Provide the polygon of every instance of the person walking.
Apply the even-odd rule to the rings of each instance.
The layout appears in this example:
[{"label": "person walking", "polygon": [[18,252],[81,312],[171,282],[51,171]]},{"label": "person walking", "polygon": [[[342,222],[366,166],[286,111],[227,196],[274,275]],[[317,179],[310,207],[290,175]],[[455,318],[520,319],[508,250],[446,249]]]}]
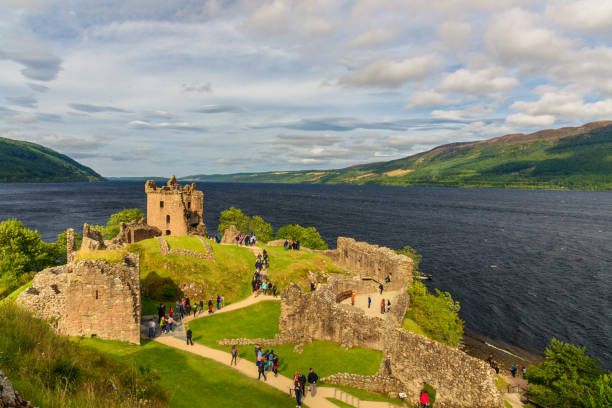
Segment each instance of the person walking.
[{"label": "person walking", "polygon": [[384,287],[382,283],[380,283],[379,286],[380,294],[382,295]]},{"label": "person walking", "polygon": [[219,310],[220,308],[220,304],[221,300],[220,295],[217,294],[216,303],[216,309]]},{"label": "person walking", "polygon": [[190,343],[193,347],[192,334],[192,330],[189,328],[188,328],[186,333],[186,337],[187,345],[190,345]]},{"label": "person walking", "polygon": [[423,408],[429,408],[429,404],[430,404],[429,400],[429,396],[427,392],[428,391],[423,391],[420,395],[420,402]]},{"label": "person walking", "polygon": [[293,382],[293,385],[295,393],[296,401],[297,403],[296,408],[301,408],[302,406],[302,401],[303,389],[299,380],[299,373],[296,371]]},{"label": "person walking", "polygon": [[351,295],[351,303],[353,307],[355,304],[355,295],[353,292]]},{"label": "person walking", "polygon": [[511,371],[510,369],[513,378],[517,377],[516,376],[517,369],[515,365],[516,364],[512,364],[511,369]]},{"label": "person walking", "polygon": [[310,386],[310,388],[311,396],[314,397],[316,393],[316,383],[318,380],[318,375],[314,372],[312,368],[310,368],[309,371],[307,379]]},{"label": "person walking", "polygon": [[155,336],[155,329],[156,325],[154,320],[152,318],[149,322],[148,326],[149,338],[153,339]]},{"label": "person walking", "polygon": [[368,296],[368,308],[370,308],[371,304],[371,298],[372,297]]},{"label": "person walking", "polygon": [[170,331],[173,332],[174,328],[175,321],[174,320],[171,314],[168,318],[168,326]]},{"label": "person walking", "polygon": [[305,397],[306,393],[305,386],[307,380],[305,376],[303,374],[299,373],[299,381],[301,384],[301,388],[303,397]]},{"label": "person walking", "polygon": [[263,374],[264,380],[265,381],[267,381],[267,378],[265,374],[265,364],[262,358],[260,361],[259,358],[256,364],[258,368],[258,379],[259,381],[261,377]]},{"label": "person walking", "polygon": [[221,308],[225,307],[224,306],[224,297],[225,296],[221,295]]},{"label": "person walking", "polygon": [[202,298],[199,303],[200,313],[202,313],[204,309],[204,302]]},{"label": "person walking", "polygon": [[387,299],[387,312],[390,312],[391,310],[391,303],[389,299]]},{"label": "person walking", "polygon": [[385,312],[385,300],[383,299],[382,298],[380,306],[381,314],[384,314]]},{"label": "person walking", "polygon": [[237,361],[238,351],[236,347],[236,345],[234,345],[231,350],[232,360],[231,358],[230,367],[232,364],[237,365]]}]

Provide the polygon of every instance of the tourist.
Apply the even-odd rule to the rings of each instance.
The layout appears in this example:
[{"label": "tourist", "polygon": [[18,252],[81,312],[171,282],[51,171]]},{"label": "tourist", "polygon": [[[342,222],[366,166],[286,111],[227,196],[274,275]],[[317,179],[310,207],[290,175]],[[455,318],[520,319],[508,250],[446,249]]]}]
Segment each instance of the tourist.
[{"label": "tourist", "polygon": [[184,316],[185,310],[184,305],[184,301],[181,301],[179,311],[181,321],[182,320]]},{"label": "tourist", "polygon": [[272,288],[273,294],[275,298],[277,295],[277,287],[275,283]]},{"label": "tourist", "polygon": [[423,391],[420,395],[420,400],[421,406],[425,408],[429,408],[429,404],[430,404],[429,400],[429,396],[427,392],[428,391]]},{"label": "tourist", "polygon": [[303,374],[299,373],[299,381],[301,384],[301,388],[303,396],[304,398],[306,394],[305,395],[306,389],[305,391],[306,378]]},{"label": "tourist", "polygon": [[516,364],[512,364],[511,368],[510,370],[513,378],[517,377],[516,376],[517,369],[515,365]]},{"label": "tourist", "polygon": [[191,344],[193,347],[192,334],[192,330],[189,328],[188,327],[186,334],[187,345]]},{"label": "tourist", "polygon": [[276,378],[278,375],[278,357],[275,353],[274,355],[273,360],[273,371]]},{"label": "tourist", "polygon": [[220,305],[221,299],[219,295],[217,293],[216,304],[216,309],[218,310],[220,309]]},{"label": "tourist", "polygon": [[177,299],[175,303],[175,311],[178,311],[179,309],[179,300]]},{"label": "tourist", "polygon": [[170,331],[173,332],[174,325],[175,321],[172,316],[171,314],[168,318],[168,326]]},{"label": "tourist", "polygon": [[260,347],[259,345],[255,345],[254,352],[255,350],[255,355],[256,359],[257,359],[259,355],[259,351]]},{"label": "tourist", "polygon": [[387,312],[390,312],[391,310],[391,303],[389,299],[387,299]]},{"label": "tourist", "polygon": [[311,292],[315,290],[315,285],[314,281],[311,281],[310,286],[310,288]]},{"label": "tourist", "polygon": [[213,313],[213,304],[211,299],[209,299],[208,304],[208,313],[211,314]]},{"label": "tourist", "polygon": [[489,356],[486,361],[487,361],[487,363],[491,366],[489,367],[493,367],[493,354],[491,353],[490,352]]},{"label": "tourist", "polygon": [[168,312],[169,317],[170,316],[173,316],[174,312],[173,308],[172,307],[171,305]]},{"label": "tourist", "polygon": [[355,293],[351,293],[351,303],[353,307],[355,304]]},{"label": "tourist", "polygon": [[380,294],[382,295],[384,287],[382,283],[380,283],[379,286]]},{"label": "tourist", "polygon": [[312,368],[309,369],[308,378],[308,382],[310,386],[310,388],[311,396],[314,397],[316,393],[316,383],[318,380],[318,375],[314,372]]},{"label": "tourist", "polygon": [[380,306],[381,314],[384,314],[385,312],[385,300],[383,299],[382,298]]},{"label": "tourist", "polygon": [[368,296],[368,308],[370,308],[371,304],[371,298],[372,297]]},{"label": "tourist", "polygon": [[155,336],[155,329],[156,325],[154,320],[150,318],[148,326],[149,338],[153,339]]},{"label": "tourist", "polygon": [[237,365],[237,361],[238,351],[236,347],[236,345],[234,345],[231,350],[232,359],[230,363],[230,365],[235,364],[233,365]]},{"label": "tourist", "polygon": [[235,238],[235,242],[238,247],[239,244],[239,236],[236,236]]},{"label": "tourist", "polygon": [[523,366],[522,369],[522,373],[523,379],[526,379],[526,376],[527,370],[525,366]]},{"label": "tourist", "polygon": [[158,323],[161,324],[162,317],[165,315],[164,306],[161,302],[158,307]]},{"label": "tourist", "polygon": [[266,370],[271,371],[273,368],[273,362],[275,357],[274,352],[274,350],[271,350],[268,354],[266,362],[267,362]]},{"label": "tourist", "polygon": [[166,332],[166,331],[167,324],[165,316],[162,316],[160,323],[161,330],[161,334],[165,334]]},{"label": "tourist", "polygon": [[267,287],[268,287],[266,282],[264,281],[262,285],[263,293],[265,296],[267,293]]},{"label": "tourist", "polygon": [[267,381],[267,378],[265,374],[265,370],[264,363],[263,359],[258,359],[256,364],[258,369],[258,379],[259,381],[261,377],[263,374],[264,380],[265,381]]},{"label": "tourist", "polygon": [[299,240],[296,240],[296,249],[299,250],[300,250],[300,244]]},{"label": "tourist", "polygon": [[198,309],[198,305],[196,304],[193,308],[193,316],[195,319]]},{"label": "tourist", "polygon": [[499,375],[500,370],[498,365],[496,364],[498,363],[493,363],[493,367],[497,375]]},{"label": "tourist", "polygon": [[255,277],[254,277],[251,283],[252,287],[252,293],[256,292],[257,281]]},{"label": "tourist", "polygon": [[199,303],[199,312],[202,313],[204,309],[204,302],[202,298]]},{"label": "tourist", "polygon": [[224,306],[224,297],[225,296],[221,295],[221,308],[225,307]]},{"label": "tourist", "polygon": [[299,380],[299,373],[296,371],[294,376],[293,383],[297,405],[296,407],[300,407],[301,408],[302,404],[302,401],[303,389]]},{"label": "tourist", "polygon": [[387,275],[387,278],[386,276],[385,281],[387,284],[390,283],[391,280],[389,275]]},{"label": "tourist", "polygon": [[285,250],[290,249],[288,248],[289,244],[287,240],[285,240],[284,244],[284,248]]}]

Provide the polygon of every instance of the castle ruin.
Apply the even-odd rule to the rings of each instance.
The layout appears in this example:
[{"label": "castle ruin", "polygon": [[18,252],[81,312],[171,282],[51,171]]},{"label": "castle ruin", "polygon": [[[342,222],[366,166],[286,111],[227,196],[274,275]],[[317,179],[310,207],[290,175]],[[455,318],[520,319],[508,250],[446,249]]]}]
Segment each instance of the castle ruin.
[{"label": "castle ruin", "polygon": [[161,230],[163,235],[173,235],[177,236],[196,235],[206,235],[206,227],[203,221],[203,204],[204,196],[203,192],[196,189],[195,183],[181,187],[178,183],[174,175],[165,186],[159,188],[153,180],[148,180],[145,185],[145,191],[147,195],[147,221],[148,225],[156,227]]}]

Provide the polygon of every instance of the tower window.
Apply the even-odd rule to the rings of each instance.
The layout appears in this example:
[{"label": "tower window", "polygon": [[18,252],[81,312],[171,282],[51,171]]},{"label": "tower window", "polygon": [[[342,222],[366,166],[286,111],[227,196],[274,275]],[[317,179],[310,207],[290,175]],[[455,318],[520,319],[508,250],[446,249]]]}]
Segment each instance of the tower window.
[{"label": "tower window", "polygon": [[166,215],[166,223],[170,223],[170,215]]},{"label": "tower window", "polygon": [[160,208],[164,208],[164,201],[160,201]]},{"label": "tower window", "polygon": [[95,295],[97,301],[99,298],[98,290],[96,290]]},{"label": "tower window", "polygon": [[188,202],[187,205],[188,205],[188,209],[192,208],[191,207],[191,202]]},{"label": "tower window", "polygon": [[171,235],[171,231],[170,230],[166,230],[166,235]]}]

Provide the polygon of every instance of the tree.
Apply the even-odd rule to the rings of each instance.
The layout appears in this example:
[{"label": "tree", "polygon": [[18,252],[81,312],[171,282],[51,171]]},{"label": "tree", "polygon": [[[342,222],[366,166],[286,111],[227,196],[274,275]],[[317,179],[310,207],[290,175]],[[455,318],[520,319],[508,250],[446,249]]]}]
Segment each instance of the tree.
[{"label": "tree", "polygon": [[603,374],[599,378],[595,384],[594,389],[593,395],[589,399],[586,405],[589,408],[612,407],[612,374]]},{"label": "tree", "polygon": [[395,252],[401,255],[405,255],[413,260],[414,272],[418,271],[419,265],[422,258],[422,255],[418,254],[415,249],[408,245],[407,245],[402,248],[403,249],[395,250]]},{"label": "tree", "polygon": [[112,214],[109,220],[106,225],[104,232],[104,239],[112,239],[118,234],[120,230],[120,226],[121,222],[130,223],[128,222],[137,221],[143,218],[145,215],[141,210],[137,208],[131,209],[125,209],[118,213]]},{"label": "tree", "polygon": [[257,240],[265,243],[273,239],[274,234],[272,226],[268,223],[264,221],[261,217],[257,216],[253,216],[249,223],[249,230],[255,235]]},{"label": "tree", "polygon": [[[65,264],[67,260],[67,232],[65,231],[57,235],[57,239],[55,243],[55,248],[57,255],[57,259],[56,264]],[[81,245],[82,239],[81,235],[75,232],[74,234],[75,244],[75,250],[79,249]]]},{"label": "tree", "polygon": [[0,223],[0,297],[4,296],[14,289],[23,284],[29,279],[33,272],[39,271],[47,267],[55,265],[57,261],[57,252],[54,244],[44,243],[37,232],[26,228],[20,221],[12,219]]},{"label": "tree", "polygon": [[[585,347],[581,348],[569,343],[565,343],[553,338],[545,353],[545,361],[537,365],[531,366],[527,369],[526,377],[530,383],[529,392],[532,399],[539,404],[546,406],[553,406],[557,408],[590,407],[590,401],[597,402],[601,401],[610,396],[610,380],[602,377],[603,373],[598,361],[585,355]],[[598,386],[602,388],[598,393]],[[594,405],[600,407],[606,405]]]},{"label": "tree", "polygon": [[278,239],[299,240],[301,246],[312,249],[319,249],[321,250],[328,249],[328,245],[321,237],[315,227],[309,227],[305,228],[297,224],[293,225],[289,224],[282,227],[277,231],[276,238]]},{"label": "tree", "polygon": [[219,219],[218,231],[222,234],[233,224],[243,235],[249,232],[250,218],[242,212],[243,211],[232,206],[228,209],[221,212]]},{"label": "tree", "polygon": [[457,347],[460,340],[463,335],[463,330],[464,322],[459,318],[458,313],[460,309],[460,304],[452,299],[451,293],[438,291],[440,290],[435,289],[435,295],[430,293],[427,288],[422,282],[415,280],[409,290],[410,296],[410,306],[406,316],[415,321],[427,335],[428,337],[453,347]]}]

